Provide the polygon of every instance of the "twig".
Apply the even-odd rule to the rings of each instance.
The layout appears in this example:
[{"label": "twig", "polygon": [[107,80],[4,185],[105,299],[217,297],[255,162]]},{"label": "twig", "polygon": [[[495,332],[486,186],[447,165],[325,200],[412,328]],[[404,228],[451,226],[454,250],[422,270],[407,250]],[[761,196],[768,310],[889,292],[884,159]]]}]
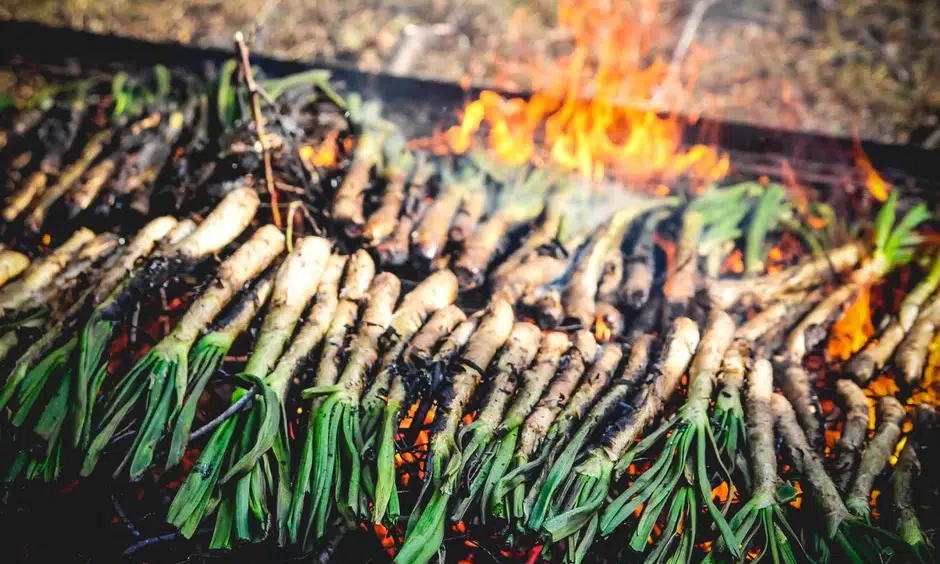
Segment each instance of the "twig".
[{"label": "twig", "polygon": [[254,80],[250,65],[249,52],[243,34],[241,31],[235,33],[235,39],[240,55],[245,81],[251,96],[252,111],[255,124],[256,134],[260,143],[263,157],[266,187],[271,199],[272,214],[274,223],[278,228],[282,228],[277,194],[274,183],[270,152],[267,144],[259,97],[259,89]]},{"label": "twig", "polygon": [[119,518],[125,525],[133,537],[139,537],[140,533],[132,521],[127,516],[118,500],[114,494],[111,494],[111,501]]},{"label": "twig", "polygon": [[334,555],[341,541],[349,530],[349,528],[345,526],[341,526],[325,543],[321,552],[317,556],[314,561],[318,564],[328,564]]},{"label": "twig", "polygon": [[257,390],[256,386],[252,386],[244,396],[240,398],[218,416],[203,426],[191,433],[189,437],[190,442],[212,431],[226,420],[248,406],[252,401]]},{"label": "twig", "polygon": [[[122,557],[127,557],[132,555],[136,552],[148,546],[162,542],[173,540],[183,537],[180,532],[171,533],[146,539],[131,546],[122,553]],[[204,534],[209,532],[213,529],[210,527],[197,530],[195,534]]]}]

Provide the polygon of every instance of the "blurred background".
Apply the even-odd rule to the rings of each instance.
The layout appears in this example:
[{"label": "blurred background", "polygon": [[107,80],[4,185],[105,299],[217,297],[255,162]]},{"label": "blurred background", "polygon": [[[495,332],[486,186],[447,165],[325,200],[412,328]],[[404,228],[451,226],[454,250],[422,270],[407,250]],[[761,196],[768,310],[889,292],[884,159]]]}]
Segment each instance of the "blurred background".
[{"label": "blurred background", "polygon": [[[940,3],[927,0],[643,0],[639,12],[623,13],[624,25],[613,27],[614,33],[639,24],[644,42],[639,52],[644,66],[655,60],[664,64],[665,86],[644,90],[644,100],[630,100],[692,115],[893,143],[912,144],[929,148],[940,146]],[[104,0],[1,0],[0,19],[25,20],[101,33],[229,49],[234,31],[247,30],[253,40],[253,52],[277,57],[324,62],[363,70],[524,92],[541,89],[539,81],[560,57],[568,57],[579,42],[605,43],[577,22],[606,4],[595,0],[279,0]],[[0,76],[0,91],[10,91],[12,75]],[[590,72],[591,57],[581,70]]]}]

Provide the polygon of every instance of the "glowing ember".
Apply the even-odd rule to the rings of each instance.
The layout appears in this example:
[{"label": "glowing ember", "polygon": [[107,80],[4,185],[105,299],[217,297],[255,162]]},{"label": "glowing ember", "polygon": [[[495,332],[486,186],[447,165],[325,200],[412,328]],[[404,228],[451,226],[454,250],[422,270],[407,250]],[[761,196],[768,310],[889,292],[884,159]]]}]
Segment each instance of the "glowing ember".
[{"label": "glowing ember", "polygon": [[723,177],[729,169],[729,159],[710,146],[696,145],[687,149],[682,147],[683,124],[673,116],[664,116],[651,109],[651,100],[667,81],[677,80],[662,61],[648,62],[650,47],[659,31],[657,26],[658,0],[630,0],[623,2],[608,2],[600,0],[560,0],[558,4],[558,25],[572,35],[573,49],[568,55],[555,62],[551,72],[538,72],[533,75],[548,75],[547,81],[530,99],[506,98],[492,91],[485,91],[464,109],[461,123],[445,131],[446,143],[450,150],[461,154],[474,146],[475,134],[485,125],[488,149],[503,161],[516,164],[545,160],[595,181],[610,175],[633,184],[655,185],[680,176],[688,176],[698,185],[706,185]]},{"label": "glowing ember", "polygon": [[863,347],[875,332],[871,319],[870,299],[871,295],[869,287],[864,287],[859,293],[856,299],[843,314],[841,318],[834,324],[831,331],[827,349],[829,356],[835,359],[846,360]]},{"label": "glowing ember", "polygon": [[608,325],[604,320],[602,315],[597,315],[595,322],[595,336],[597,340],[605,342],[609,341],[612,335],[611,329]]}]

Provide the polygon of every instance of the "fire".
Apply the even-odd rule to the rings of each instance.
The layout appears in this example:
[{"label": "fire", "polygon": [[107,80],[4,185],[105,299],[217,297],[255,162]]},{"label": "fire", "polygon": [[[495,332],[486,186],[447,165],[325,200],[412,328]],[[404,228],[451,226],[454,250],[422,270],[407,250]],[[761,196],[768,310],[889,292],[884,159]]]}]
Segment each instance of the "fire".
[{"label": "fire", "polygon": [[664,116],[655,109],[664,87],[679,80],[664,61],[648,61],[652,45],[658,33],[658,0],[629,0],[621,3],[598,0],[558,0],[558,23],[574,40],[571,52],[554,63],[550,72],[536,70],[532,75],[548,77],[530,99],[504,97],[493,91],[486,91],[464,108],[461,123],[444,132],[447,148],[460,154],[472,148],[480,128],[487,132],[486,146],[498,158],[508,163],[546,162],[596,181],[611,175],[632,184],[656,185],[686,175],[702,186],[724,177],[729,168],[729,159],[711,147],[699,144],[688,148],[682,146],[684,124],[674,116]]},{"label": "fire", "polygon": [[870,160],[864,152],[857,137],[855,138],[855,166],[864,174],[866,187],[875,199],[882,202],[888,199],[888,195],[892,188],[891,184],[882,178],[872,164]]},{"label": "fire", "polygon": [[841,318],[833,325],[828,344],[827,351],[830,357],[835,359],[846,360],[863,347],[875,332],[871,319],[870,299],[871,295],[870,287],[865,286],[859,293],[855,300],[843,314]]},{"label": "fire", "polygon": [[314,167],[331,167],[335,165],[337,160],[337,131],[330,131],[320,143],[315,146],[309,145],[302,146],[299,150],[300,156],[303,161]]},{"label": "fire", "polygon": [[600,341],[606,342],[610,340],[612,333],[611,329],[605,321],[602,315],[597,315],[595,321],[595,337]]}]

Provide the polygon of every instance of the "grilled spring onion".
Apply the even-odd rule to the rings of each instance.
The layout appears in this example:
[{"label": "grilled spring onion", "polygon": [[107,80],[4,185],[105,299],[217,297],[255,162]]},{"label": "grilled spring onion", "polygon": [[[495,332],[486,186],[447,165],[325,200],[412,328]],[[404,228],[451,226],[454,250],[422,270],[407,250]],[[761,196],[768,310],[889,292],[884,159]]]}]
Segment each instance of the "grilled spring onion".
[{"label": "grilled spring onion", "polygon": [[[645,375],[648,368],[652,342],[651,335],[642,335],[632,343],[629,359],[622,373],[613,379],[610,386],[593,406],[573,436],[568,436],[580,419],[572,406],[583,405],[582,410],[591,405],[580,400],[578,392],[549,430],[542,448],[544,454],[540,456],[545,473],[544,479],[533,484],[527,503],[531,508],[527,525],[531,530],[539,530],[553,505],[558,488],[571,472],[577,458],[586,442],[598,427],[606,421],[623,403]],[[602,355],[585,378],[588,383],[599,375],[611,376],[619,363],[604,362],[606,357],[612,361],[616,355],[610,355],[611,347],[606,346]]]},{"label": "grilled spring onion", "polygon": [[468,169],[464,169],[461,173],[456,174],[444,168],[441,181],[442,191],[434,199],[428,207],[420,223],[411,235],[412,248],[417,254],[419,259],[429,263],[434,261],[443,250],[447,242],[448,233],[452,221],[459,208],[461,202],[465,195],[476,190],[482,190],[483,175],[474,173]]},{"label": "grilled spring onion", "polygon": [[368,244],[375,245],[392,235],[398,222],[399,214],[405,199],[405,186],[410,172],[414,164],[413,154],[403,146],[398,136],[385,144],[385,166],[382,173],[386,183],[385,190],[378,208],[369,217],[364,226],[362,236]]},{"label": "grilled spring onion", "polygon": [[824,529],[825,542],[831,550],[835,550],[839,561],[873,564],[883,562],[886,557],[890,557],[885,547],[901,548],[905,543],[901,539],[886,531],[868,524],[850,513],[843,502],[836,487],[814,449],[807,441],[792,407],[783,395],[776,393],[772,395],[771,403],[777,430],[787,448],[788,457],[797,471],[806,481],[804,488],[808,485],[821,512],[825,516]]},{"label": "grilled spring onion", "polygon": [[655,235],[661,222],[671,214],[669,209],[655,210],[647,215],[643,222],[637,240],[632,249],[624,271],[624,281],[620,290],[620,298],[626,305],[635,310],[641,309],[649,299],[653,286],[655,270],[655,257],[654,253]]},{"label": "grilled spring onion", "polygon": [[361,103],[357,97],[350,97],[349,110],[352,121],[356,122],[362,129],[358,134],[352,162],[342,182],[334,196],[331,209],[331,214],[334,220],[345,227],[350,234],[358,234],[364,224],[363,207],[364,193],[369,183],[371,171],[381,158],[383,141],[387,131],[379,119],[379,105],[375,102]]},{"label": "grilled spring onion", "polygon": [[494,281],[506,278],[513,271],[539,254],[541,249],[559,239],[564,238],[565,224],[565,209],[570,200],[570,191],[564,190],[558,190],[551,194],[545,203],[541,221],[526,238],[520,247],[495,266],[492,276]]},{"label": "grilled spring onion", "polygon": [[532,368],[523,374],[522,384],[495,432],[497,440],[486,452],[493,460],[484,488],[483,503],[495,515],[512,519],[522,525],[524,516],[525,481],[538,465],[531,459],[554,418],[574,389],[589,364],[596,354],[597,344],[589,331],[579,331],[571,342],[565,333],[551,332],[545,336]]},{"label": "grilled spring onion", "polygon": [[[86,303],[92,302],[97,295],[108,293],[120,280],[136,259],[149,253],[157,240],[163,237],[177,225],[176,220],[170,217],[162,217],[151,221],[138,233],[129,245],[106,266],[96,286],[92,287],[67,311],[60,316],[54,315],[47,323],[50,329],[21,355],[0,393],[0,409],[6,406],[15,394],[29,394],[34,387],[30,382],[45,382],[67,362],[74,347],[76,338],[70,337],[55,350],[49,351],[50,347],[58,343],[65,330],[73,326],[72,319],[85,310]],[[74,386],[72,391],[76,413],[83,405],[82,400],[87,401],[89,391]],[[87,428],[86,412],[82,411],[73,422],[73,427],[79,429]],[[22,404],[27,396],[17,398],[17,403]],[[52,360],[41,362],[45,357]]]},{"label": "grilled spring onion", "polygon": [[84,148],[79,158],[63,170],[57,179],[55,184],[44,189],[38,196],[38,202],[34,205],[25,222],[26,227],[35,232],[39,232],[51,208],[72,186],[99,155],[110,140],[113,134],[112,129],[106,129],[93,135]]},{"label": "grilled spring onion", "polygon": [[896,315],[876,340],[871,341],[846,364],[844,370],[860,383],[866,383],[887,364],[916,321],[924,305],[940,284],[940,255],[934,261],[930,273],[905,296]]},{"label": "grilled spring onion", "polygon": [[674,261],[666,275],[666,280],[662,290],[665,298],[664,309],[664,314],[667,321],[677,316],[686,315],[699,285],[698,246],[705,224],[705,220],[702,214],[689,208],[682,216],[680,231],[676,244]]},{"label": "grilled spring onion", "polygon": [[723,458],[744,473],[746,479],[750,477],[746,474],[747,466],[740,459],[740,448],[746,436],[745,416],[741,395],[748,363],[751,355],[747,342],[736,337],[735,341],[726,351],[717,377],[718,391],[713,407],[712,416],[715,438]]},{"label": "grilled spring onion", "polygon": [[188,385],[188,356],[193,345],[202,333],[242,287],[266,269],[284,251],[285,241],[283,234],[273,225],[266,225],[258,230],[219,267],[215,282],[195,300],[173,330],[136,363],[111,394],[97,435],[90,445],[82,470],[82,475],[89,475],[114,434],[143,396],[146,396],[146,410],[140,428],[124,462],[129,464],[129,475],[132,480],[137,480],[151,464],[155,448],[164,435],[167,422],[183,405]]},{"label": "grilled spring onion", "polygon": [[794,293],[781,296],[780,300],[768,306],[738,327],[735,334],[736,339],[748,343],[755,343],[774,331],[774,329],[782,323],[794,318],[799,318],[799,314],[806,313],[803,309],[813,307],[821,298],[822,294],[818,291],[799,291]]},{"label": "grilled spring onion", "polygon": [[203,390],[224,359],[237,338],[244,332],[267,301],[274,283],[274,275],[270,274],[261,278],[254,284],[241,292],[239,297],[214,323],[214,328],[199,339],[190,352],[188,360],[188,377],[187,398],[176,418],[171,445],[166,464],[167,469],[173,468],[181,461],[188,443],[191,428]]},{"label": "grilled spring onion", "polygon": [[[312,343],[311,350],[316,349],[322,342],[327,334],[339,304],[339,284],[349,257],[334,253],[329,260],[320,281],[314,303],[303,326],[297,336],[296,341]],[[297,525],[301,516],[300,512],[306,495],[309,491],[309,478],[312,465],[313,448],[312,435],[307,433],[297,470],[295,485],[296,490],[291,500],[291,512],[286,521],[286,526],[290,542],[297,542]],[[317,410],[309,408],[309,416],[312,421]]]},{"label": "grilled spring onion", "polygon": [[[377,374],[361,404],[363,415],[361,432],[366,441],[373,444],[372,448],[375,454],[375,474],[369,468],[363,472],[370,490],[374,478],[374,484],[372,520],[376,522],[383,520],[386,508],[394,519],[398,518],[398,506],[394,467],[395,444],[394,437],[399,426],[401,409],[407,399],[408,391],[403,372],[398,363],[404,349],[432,313],[445,310],[457,299],[457,279],[450,271],[442,270],[426,278],[406,295],[397,309],[382,340],[383,351]],[[438,334],[464,315],[449,315],[430,328],[432,333]]]},{"label": "grilled spring onion", "polygon": [[544,195],[554,182],[552,175],[546,171],[538,170],[504,188],[500,195],[496,210],[474,231],[472,237],[466,238],[461,254],[454,264],[454,269],[462,288],[467,289],[481,285],[485,279],[487,271],[506,233],[516,225],[532,220],[542,213],[544,202]]},{"label": "grilled spring onion", "polygon": [[772,302],[781,295],[814,287],[824,283],[837,274],[853,267],[866,255],[866,245],[858,240],[814,257],[800,264],[766,276],[739,280],[718,280],[708,281],[707,290],[712,306],[727,309],[739,304],[746,306],[758,306]]},{"label": "grilled spring onion", "polygon": [[845,493],[854,475],[867,439],[869,422],[869,406],[867,398],[861,388],[850,380],[840,379],[835,386],[837,392],[843,401],[846,417],[839,440],[836,445],[836,458],[834,480],[840,491]]},{"label": "grilled spring onion", "polygon": [[31,173],[27,177],[15,191],[6,199],[4,208],[2,214],[3,219],[7,222],[12,222],[25,210],[35,198],[45,190],[48,180],[48,175],[44,172],[38,170]]},{"label": "grilled spring onion", "polygon": [[562,302],[566,316],[578,322],[583,329],[591,328],[595,317],[595,299],[606,258],[614,249],[618,248],[627,230],[635,219],[652,210],[676,205],[676,198],[660,198],[639,202],[615,213],[605,226],[600,228],[591,239],[585,255],[577,264],[571,278],[562,295]]},{"label": "grilled spring onion", "polygon": [[680,317],[673,321],[657,362],[651,370],[644,387],[626,410],[608,426],[599,444],[588,450],[583,460],[566,479],[566,483],[561,489],[567,493],[554,515],[544,523],[542,528],[552,541],[574,536],[569,543],[569,559],[577,562],[581,560],[592,542],[600,523],[598,513],[608,493],[613,475],[626,469],[633,458],[626,451],[637,452],[649,442],[655,441],[659,436],[654,435],[632,448],[645,429],[660,412],[678,385],[698,346],[699,332],[694,322],[687,318]]},{"label": "grilled spring onion", "polygon": [[[368,253],[360,249],[345,264],[344,280],[334,305],[331,298],[324,301],[323,314],[332,309],[333,316],[328,320],[324,319],[328,328],[322,338],[323,344],[314,381],[316,388],[336,385],[342,360],[341,354],[345,349],[348,335],[351,339],[355,329],[360,307],[368,295],[369,286],[375,275],[375,265]],[[288,533],[292,540],[298,537],[308,493],[314,492],[321,493],[316,487],[326,478],[319,473],[327,462],[317,449],[327,440],[326,434],[330,432],[329,419],[324,430],[316,427],[322,419],[321,412],[322,398],[317,397],[311,404],[309,410],[309,420],[300,461],[297,471],[296,488],[291,500],[291,509],[288,526]],[[314,520],[307,518],[308,531],[312,528]],[[311,504],[317,500],[311,499]]]},{"label": "grilled spring onion", "polygon": [[30,258],[21,253],[14,251],[5,249],[0,252],[0,288],[1,288],[20,274],[30,266]]},{"label": "grilled spring onion", "polygon": [[423,153],[417,153],[415,167],[402,207],[402,212],[391,234],[376,247],[382,264],[399,265],[404,264],[408,258],[412,232],[415,226],[420,220],[425,210],[424,202],[427,182],[435,170]]},{"label": "grilled spring onion", "polygon": [[477,224],[484,213],[486,205],[486,197],[487,195],[485,190],[474,190],[465,195],[462,199],[460,207],[452,222],[449,232],[448,238],[450,242],[460,245],[465,245],[477,226]]},{"label": "grilled spring onion", "polygon": [[[794,564],[809,559],[802,551],[799,539],[787,521],[783,505],[796,496],[797,490],[789,484],[781,485],[777,472],[774,442],[774,426],[771,398],[773,394],[773,366],[765,359],[757,359],[748,376],[747,411],[747,442],[751,473],[754,482],[750,492],[750,498],[731,519],[729,524],[735,535],[735,542],[744,552],[751,548],[758,548],[761,554],[770,554],[773,561]],[[705,561],[709,563],[721,560],[728,553],[725,536],[719,536]]]},{"label": "grilled spring onion", "polygon": [[900,220],[896,221],[897,192],[894,191],[878,213],[875,222],[874,237],[875,249],[871,258],[852,274],[851,279],[831,292],[804,317],[787,337],[785,350],[778,362],[777,375],[781,389],[796,412],[811,445],[819,448],[822,438],[819,410],[814,399],[808,375],[801,365],[804,356],[825,337],[827,328],[844,304],[852,302],[860,292],[865,291],[899,264],[909,261],[912,253],[909,247],[916,227],[930,216],[923,203],[912,209]]},{"label": "grilled spring onion", "polygon": [[[694,539],[698,523],[690,514],[697,512],[704,506],[710,519],[736,558],[740,554],[734,534],[723,513],[712,500],[713,480],[731,482],[730,473],[717,446],[708,413],[715,379],[727,350],[731,345],[735,326],[730,316],[719,310],[713,310],[710,315],[689,371],[689,383],[686,401],[677,413],[627,454],[624,460],[631,460],[656,445],[661,437],[664,442],[662,452],[650,468],[641,474],[622,495],[617,497],[604,512],[600,522],[600,534],[607,536],[639,507],[643,506],[638,524],[630,543],[632,549],[640,553],[647,548],[647,541],[660,514],[665,510],[668,516],[663,536],[655,543],[651,559],[658,560],[671,553],[678,562],[689,561],[693,544],[690,540],[674,545],[674,532],[681,526],[685,538]],[[709,460],[717,464],[719,470],[709,469]]]},{"label": "grilled spring onion", "polygon": [[858,470],[855,475],[852,487],[848,491],[845,502],[847,508],[856,517],[869,521],[871,512],[869,501],[874,482],[878,476],[887,465],[890,458],[894,453],[897,443],[901,436],[901,426],[904,420],[905,414],[903,406],[898,400],[891,396],[884,396],[879,399],[878,410],[878,425],[873,436],[859,461]]},{"label": "grilled spring onion", "polygon": [[471,423],[463,425],[457,434],[457,444],[460,451],[461,467],[458,471],[462,478],[458,480],[465,484],[459,495],[459,502],[451,513],[451,520],[460,521],[476,498],[488,475],[487,468],[480,468],[481,459],[491,464],[492,460],[485,457],[483,451],[491,442],[492,436],[502,417],[504,409],[515,391],[520,374],[533,362],[541,339],[541,332],[537,326],[528,322],[516,322],[497,362],[494,375],[490,383],[486,398],[479,410],[475,419]]},{"label": "grilled spring onion", "polygon": [[419,503],[410,519],[405,541],[395,558],[396,563],[422,564],[430,560],[439,549],[443,540],[448,502],[453,494],[460,465],[460,457],[455,440],[458,424],[468,403],[491,360],[508,339],[512,329],[514,315],[512,306],[505,302],[495,302],[490,305],[462,354],[459,362],[449,369],[448,378],[450,385],[443,390],[438,400],[438,407],[431,433],[423,493],[430,487],[432,491],[430,499],[426,504]]},{"label": "grilled spring onion", "polygon": [[467,319],[466,315],[457,305],[450,305],[435,312],[407,344],[401,356],[403,363],[408,366],[425,368],[430,364],[437,345],[442,341],[459,325]]},{"label": "grilled spring onion", "polygon": [[913,434],[909,435],[907,441],[900,454],[891,479],[896,525],[899,536],[910,545],[916,556],[923,562],[931,562],[933,558],[933,548],[929,539],[925,534],[915,511],[914,494],[914,481],[920,474],[921,469],[918,450],[931,440],[929,433],[936,417],[934,409],[926,404],[922,404],[917,407]]},{"label": "grilled spring onion", "polygon": [[21,277],[0,289],[0,318],[5,317],[7,313],[18,308],[24,304],[37,292],[49,285],[55,278],[78,253],[88,243],[94,239],[95,235],[90,229],[82,228],[77,231],[67,240],[46,257],[32,262]]},{"label": "grilled spring onion", "polygon": [[898,372],[908,386],[913,386],[920,382],[923,377],[927,363],[930,345],[940,326],[940,294],[933,297],[920,313],[895,352],[895,364]]},{"label": "grilled spring onion", "polygon": [[[210,547],[215,548],[230,548],[233,538],[257,540],[266,537],[270,523],[267,498],[275,491],[271,466],[276,466],[279,480],[289,479],[284,474],[288,454],[283,433],[286,423],[282,418],[284,396],[293,370],[271,373],[285,348],[304,309],[316,291],[329,257],[330,242],[319,237],[306,237],[299,242],[278,269],[271,297],[271,304],[252,352],[240,378],[253,385],[253,390],[239,389],[233,393],[233,403],[249,392],[256,394],[250,408],[224,421],[216,430],[204,448],[194,468],[170,505],[167,520],[187,538],[191,537],[202,520],[217,508],[218,514]],[[283,489],[277,494],[279,511],[283,508]],[[273,446],[275,461],[269,456]]]},{"label": "grilled spring onion", "polygon": [[347,363],[338,381],[333,385],[310,388],[304,391],[305,397],[323,397],[322,402],[317,408],[317,417],[314,423],[314,481],[309,521],[316,527],[316,538],[321,538],[335,498],[336,507],[349,521],[361,517],[365,508],[360,506],[361,467],[360,458],[363,445],[359,419],[359,403],[369,373],[378,359],[381,338],[392,321],[394,307],[400,292],[400,282],[393,274],[385,272],[377,275],[370,286],[358,334],[351,344]]},{"label": "grilled spring onion", "polygon": [[[249,188],[240,188],[229,193],[197,228],[178,243],[159,253],[144,265],[133,270],[103,298],[94,300],[95,309],[79,331],[76,370],[78,393],[84,394],[90,384],[107,365],[106,353],[113,331],[133,305],[178,273],[222,249],[234,240],[249,224],[260,204],[260,200],[256,192]],[[88,398],[81,399],[75,415],[84,416]]]}]

